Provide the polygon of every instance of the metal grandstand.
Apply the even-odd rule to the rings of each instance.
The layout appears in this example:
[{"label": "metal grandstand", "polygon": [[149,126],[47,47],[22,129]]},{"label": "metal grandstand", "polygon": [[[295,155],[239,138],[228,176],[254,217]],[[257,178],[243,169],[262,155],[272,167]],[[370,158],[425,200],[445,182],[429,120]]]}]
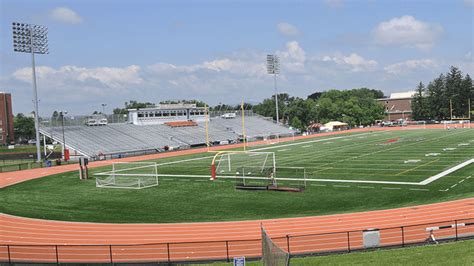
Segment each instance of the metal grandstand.
[{"label": "metal grandstand", "polygon": [[[200,122],[194,127],[171,127],[165,124],[140,126],[124,122],[117,122],[102,126],[90,127],[85,125],[75,124],[64,126],[66,146],[76,154],[80,156],[85,156],[95,160],[101,156],[112,158],[159,152],[169,149],[185,149],[206,144],[205,129],[205,122]],[[235,119],[222,119],[218,115],[210,118],[209,129],[210,142],[215,145],[239,142],[242,137],[242,128],[240,116]],[[245,127],[248,141],[273,136],[291,136],[293,131],[272,121],[257,115],[245,117]],[[40,128],[41,134],[62,144],[62,127],[52,124],[43,124]]]}]

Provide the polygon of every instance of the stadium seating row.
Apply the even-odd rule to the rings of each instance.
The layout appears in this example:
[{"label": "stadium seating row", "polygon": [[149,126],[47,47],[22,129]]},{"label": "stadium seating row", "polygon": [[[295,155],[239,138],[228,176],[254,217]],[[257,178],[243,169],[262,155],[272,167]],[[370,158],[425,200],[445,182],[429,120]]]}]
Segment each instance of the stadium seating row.
[{"label": "stadium seating row", "polygon": [[[165,124],[155,125],[139,126],[127,123],[114,123],[103,126],[90,127],[86,126],[67,126],[64,128],[66,143],[67,147],[89,157],[94,157],[98,155],[125,153],[153,150],[163,150],[167,147],[174,148],[183,148],[191,146],[201,145],[206,143],[205,123],[197,123],[197,126],[187,127],[171,127]],[[209,125],[209,138],[211,143],[230,142],[238,140],[242,135],[242,130],[241,119],[223,119],[219,117],[215,117],[210,120]],[[292,135],[292,130],[257,116],[253,116],[245,118],[245,127],[248,138],[255,138],[278,135]],[[40,133],[44,135],[62,143],[62,127],[43,127],[40,128]]]}]

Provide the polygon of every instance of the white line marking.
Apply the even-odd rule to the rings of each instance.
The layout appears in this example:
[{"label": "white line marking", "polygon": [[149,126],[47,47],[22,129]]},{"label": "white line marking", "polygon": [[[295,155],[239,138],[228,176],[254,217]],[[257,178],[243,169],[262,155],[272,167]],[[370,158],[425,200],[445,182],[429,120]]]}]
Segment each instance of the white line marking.
[{"label": "white line marking", "polygon": [[420,185],[426,185],[441,178],[454,172],[460,169],[473,163],[474,163],[474,159],[471,159],[464,162],[446,170],[434,176],[428,178],[418,183]]},{"label": "white line marking", "polygon": [[311,145],[306,145],[302,146],[304,148],[308,148],[313,146]]},{"label": "white line marking", "polygon": [[455,184],[450,187],[451,188],[453,188],[457,186],[457,184]]},{"label": "white line marking", "polygon": [[343,185],[332,185],[335,187],[342,187],[347,188],[351,186]]},{"label": "white line marking", "polygon": [[423,189],[411,188],[408,190],[419,191],[429,191],[429,189]]},{"label": "white line marking", "polygon": [[331,143],[333,142],[327,142],[330,140],[342,139],[349,138],[353,138],[358,136],[374,134],[370,132],[366,133],[364,133],[351,135],[347,136],[334,137],[321,139],[312,140],[308,141],[285,144],[275,146],[265,147],[254,149],[249,150],[252,151],[259,151],[263,150],[274,149],[278,148],[291,146],[298,145],[313,143],[321,142],[325,142],[325,144]]},{"label": "white line marking", "polygon": [[364,186],[358,186],[358,188],[371,189],[375,188],[376,187]]},{"label": "white line marking", "polygon": [[462,179],[462,180],[457,183],[459,184],[465,181],[465,179]]},{"label": "white line marking", "polygon": [[309,184],[312,186],[322,187],[326,187],[328,185],[316,184]]},{"label": "white line marking", "polygon": [[382,189],[393,190],[399,190],[402,188],[388,187],[382,187]]}]

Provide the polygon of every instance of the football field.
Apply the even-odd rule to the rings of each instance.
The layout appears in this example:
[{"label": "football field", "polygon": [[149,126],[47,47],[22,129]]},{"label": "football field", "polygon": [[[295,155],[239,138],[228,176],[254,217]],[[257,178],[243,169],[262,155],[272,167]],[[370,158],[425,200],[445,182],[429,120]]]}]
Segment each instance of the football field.
[{"label": "football field", "polygon": [[[2,189],[0,196],[2,200],[0,212],[29,217],[74,221],[111,222],[171,222],[216,221],[272,218],[317,215],[389,208],[443,201],[474,196],[474,129],[447,130],[443,129],[416,129],[342,134],[250,147],[246,162],[260,166],[263,160],[254,154],[263,153],[275,155],[275,176],[279,186],[305,186],[305,191],[300,193],[235,190],[235,184],[242,181],[241,174],[250,176],[245,182],[260,184],[269,182],[265,175],[259,175],[260,179],[249,178],[258,174],[254,171],[240,170],[223,174],[218,171],[216,181],[209,181],[211,162],[216,153],[205,153],[154,160],[158,169],[159,185],[143,189],[121,189],[97,188],[94,178],[80,182],[77,172],[59,174],[25,182]],[[91,175],[110,172],[112,166],[91,169]],[[228,160],[223,156],[216,156],[216,165],[222,159],[227,166]],[[273,167],[271,160],[264,160],[264,165]]]}]

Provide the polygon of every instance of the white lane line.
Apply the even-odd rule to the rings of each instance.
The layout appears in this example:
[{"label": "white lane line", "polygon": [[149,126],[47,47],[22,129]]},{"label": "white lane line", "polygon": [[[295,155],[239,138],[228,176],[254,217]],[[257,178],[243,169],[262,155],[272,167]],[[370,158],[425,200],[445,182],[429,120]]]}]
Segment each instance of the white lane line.
[{"label": "white lane line", "polygon": [[465,181],[465,179],[462,179],[462,180],[457,183],[459,184]]},{"label": "white lane line", "polygon": [[376,187],[366,186],[358,186],[358,188],[368,189],[372,189]]},{"label": "white lane line", "polygon": [[419,191],[429,191],[429,189],[423,189],[411,188],[408,190]]},{"label": "white lane line", "polygon": [[453,188],[457,186],[457,184],[455,184],[450,187],[451,188]]},{"label": "white lane line", "polygon": [[332,185],[335,187],[348,188],[351,186],[343,185]]},{"label": "white lane line", "polygon": [[390,187],[382,187],[382,189],[393,190],[399,190],[402,188]]}]

